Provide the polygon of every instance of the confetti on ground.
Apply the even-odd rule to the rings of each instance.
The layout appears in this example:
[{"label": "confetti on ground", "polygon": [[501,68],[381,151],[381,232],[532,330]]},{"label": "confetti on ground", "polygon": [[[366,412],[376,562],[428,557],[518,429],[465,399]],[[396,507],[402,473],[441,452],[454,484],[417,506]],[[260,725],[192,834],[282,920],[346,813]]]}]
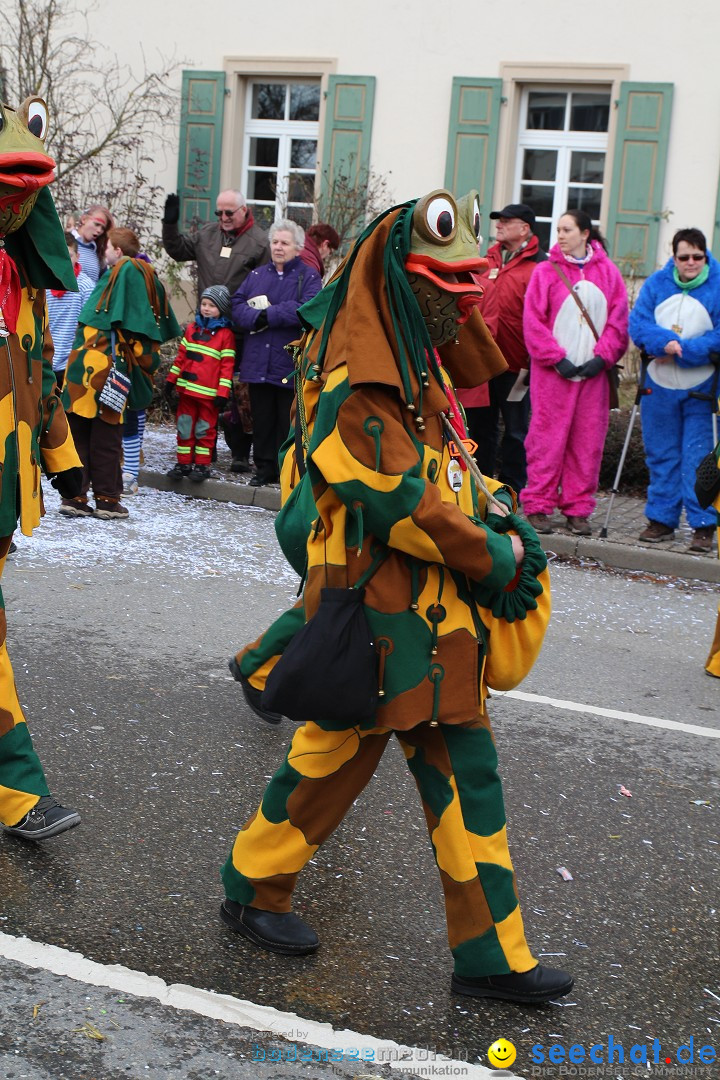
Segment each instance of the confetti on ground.
[{"label": "confetti on ground", "polygon": [[620,795],[624,796],[628,798],[632,798],[632,794],[624,785],[620,785],[618,790]]},{"label": "confetti on ground", "polygon": [[557,868],[557,872],[561,877],[565,881],[574,881],[573,877],[569,870],[565,866],[561,866]]},{"label": "confetti on ground", "polygon": [[73,1029],[74,1033],[84,1034],[88,1038],[99,1041],[104,1041],[107,1037],[92,1024],[87,1021],[79,1028]]}]

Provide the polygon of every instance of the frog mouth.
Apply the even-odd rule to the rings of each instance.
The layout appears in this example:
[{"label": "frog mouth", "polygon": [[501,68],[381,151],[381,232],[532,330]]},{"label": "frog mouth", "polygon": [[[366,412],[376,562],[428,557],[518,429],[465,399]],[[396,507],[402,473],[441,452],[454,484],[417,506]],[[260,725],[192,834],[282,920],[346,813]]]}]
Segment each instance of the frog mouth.
[{"label": "frog mouth", "polygon": [[472,275],[482,273],[490,266],[487,260],[478,256],[455,261],[451,263],[437,260],[429,256],[410,254],[405,261],[405,270],[425,278],[442,290],[457,295],[474,295],[481,299],[483,292],[483,287],[477,284]]},{"label": "frog mouth", "polygon": [[55,161],[45,154],[24,152],[0,154],[0,185],[21,190],[30,193],[38,190],[52,181],[55,176]]}]

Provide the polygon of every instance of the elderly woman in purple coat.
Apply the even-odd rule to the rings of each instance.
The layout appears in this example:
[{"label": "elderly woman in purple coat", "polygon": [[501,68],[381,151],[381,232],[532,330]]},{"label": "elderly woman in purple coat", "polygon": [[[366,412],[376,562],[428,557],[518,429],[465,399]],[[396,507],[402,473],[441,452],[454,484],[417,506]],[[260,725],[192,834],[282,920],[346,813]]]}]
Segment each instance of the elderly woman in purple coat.
[{"label": "elderly woman in purple coat", "polygon": [[252,271],[234,295],[232,301],[233,322],[243,331],[244,339],[239,376],[248,383],[253,421],[254,473],[250,481],[251,486],[260,487],[278,480],[278,452],[288,433],[290,408],[294,397],[293,364],[285,346],[300,336],[301,326],[297,310],[320,291],[322,283],[319,274],[298,257],[304,243],[304,230],[291,220],[280,220],[272,226],[269,233],[271,262]]}]

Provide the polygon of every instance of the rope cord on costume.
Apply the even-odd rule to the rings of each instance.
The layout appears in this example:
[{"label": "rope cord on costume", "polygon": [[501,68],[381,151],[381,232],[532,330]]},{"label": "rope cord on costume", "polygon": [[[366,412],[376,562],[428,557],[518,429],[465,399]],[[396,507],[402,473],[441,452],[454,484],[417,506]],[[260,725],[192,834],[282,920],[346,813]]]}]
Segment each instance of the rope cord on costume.
[{"label": "rope cord on costume", "polygon": [[137,270],[141,272],[145,280],[145,287],[152,310],[156,320],[162,316],[167,317],[169,313],[169,303],[166,292],[161,299],[157,288],[158,280],[156,273],[152,266],[141,260],[125,257],[116,263],[109,275],[109,279],[101,294],[95,309],[97,313],[102,309],[107,312],[109,308],[109,302],[117,281],[119,269],[124,263],[127,258]]},{"label": "rope cord on costume", "polygon": [[507,513],[507,507],[497,501],[488,488],[482,475],[474,459],[469,453],[463,443],[458,439],[456,431],[446,415],[442,413],[442,420],[447,436],[453,441],[476,483],[488,502],[488,505],[493,504],[500,509],[503,516]]}]

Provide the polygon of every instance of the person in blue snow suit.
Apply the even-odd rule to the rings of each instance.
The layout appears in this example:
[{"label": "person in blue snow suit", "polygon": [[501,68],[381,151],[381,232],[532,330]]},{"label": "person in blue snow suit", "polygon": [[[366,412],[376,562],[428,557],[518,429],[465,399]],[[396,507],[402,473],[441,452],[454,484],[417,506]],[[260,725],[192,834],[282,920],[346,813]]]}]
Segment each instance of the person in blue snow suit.
[{"label": "person in blue snow suit", "polygon": [[654,542],[672,539],[684,504],[687,520],[693,532],[690,551],[709,551],[714,541],[717,517],[713,508],[701,509],[694,491],[696,469],[702,458],[713,448],[712,414],[717,406],[711,396],[715,384],[713,354],[720,360],[720,265],[708,251],[705,236],[698,228],[688,228],[677,231],[672,240],[673,257],[644,283],[629,318],[629,330],[634,343],[651,357],[646,376],[647,395],[642,398],[641,411],[643,438],[650,479],[645,510],[649,522],[639,539]]}]

